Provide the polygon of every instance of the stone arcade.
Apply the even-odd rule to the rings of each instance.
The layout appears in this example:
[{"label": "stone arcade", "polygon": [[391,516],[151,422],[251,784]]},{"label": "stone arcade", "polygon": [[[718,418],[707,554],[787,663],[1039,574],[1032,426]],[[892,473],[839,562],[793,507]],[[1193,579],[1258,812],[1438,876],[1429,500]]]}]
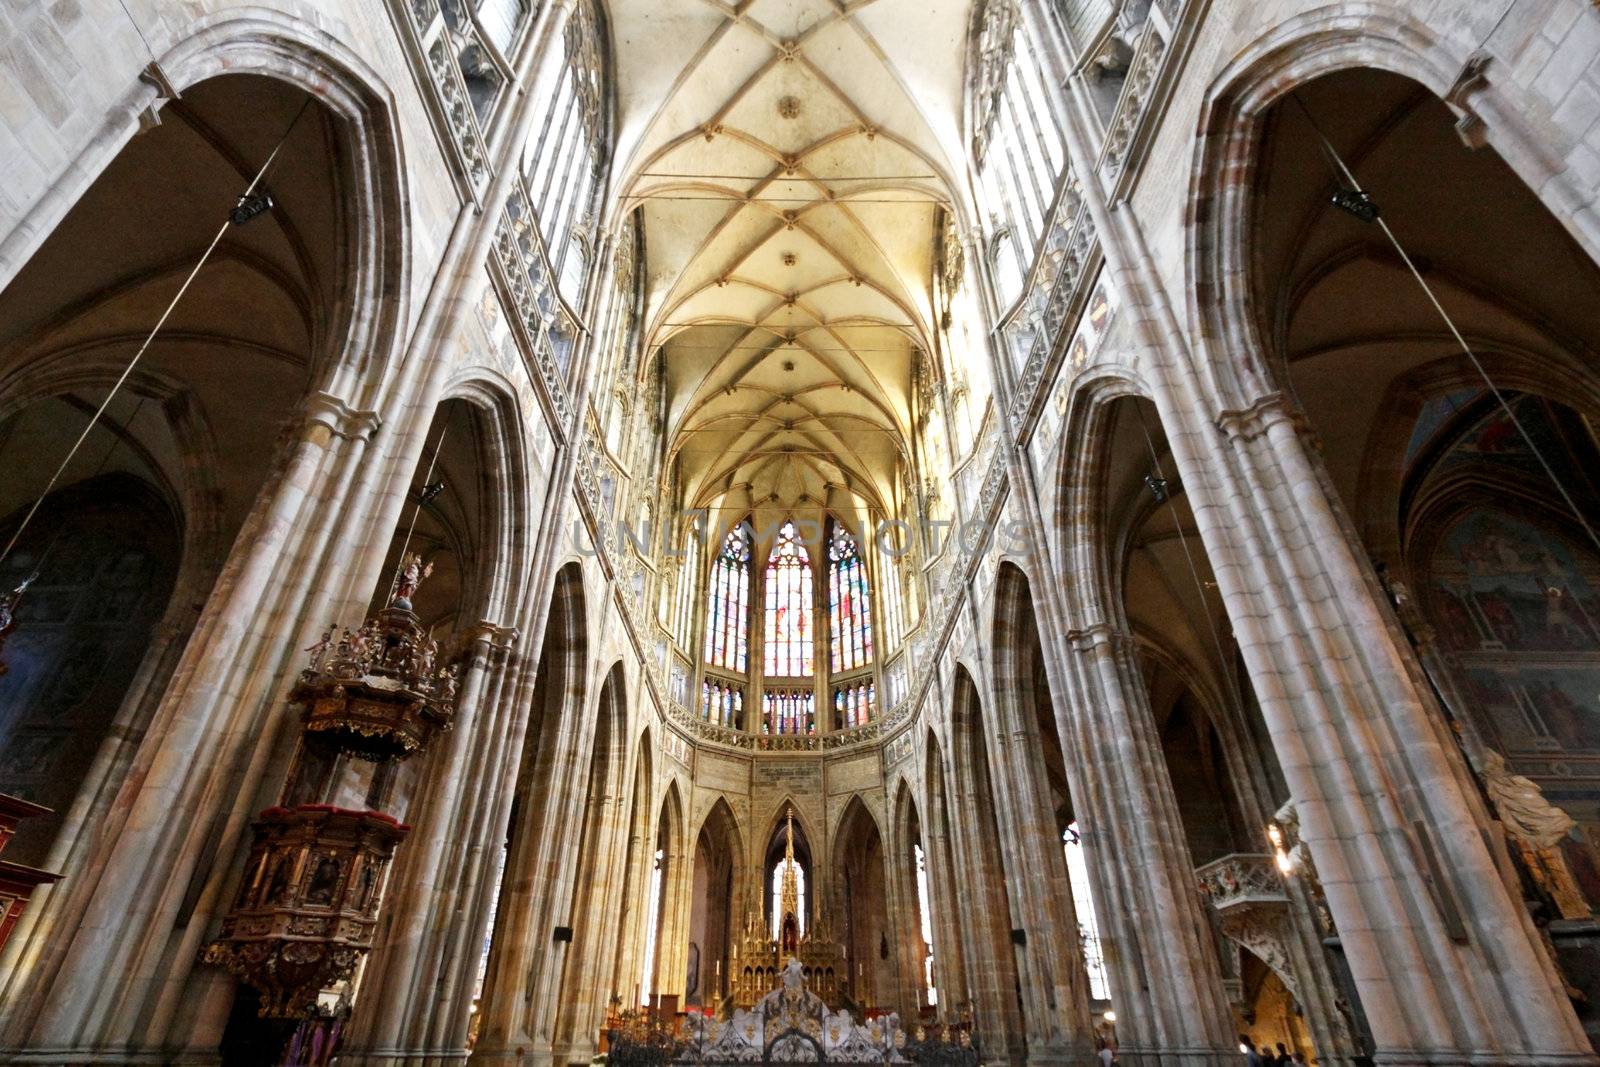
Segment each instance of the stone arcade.
[{"label": "stone arcade", "polygon": [[962,1063],[1210,1067],[1246,1063],[1245,1042],[1324,1064],[1600,1065],[1600,6],[1585,0],[328,0],[12,0],[0,17],[0,1061],[10,1063],[540,1067],[728,1060]]}]

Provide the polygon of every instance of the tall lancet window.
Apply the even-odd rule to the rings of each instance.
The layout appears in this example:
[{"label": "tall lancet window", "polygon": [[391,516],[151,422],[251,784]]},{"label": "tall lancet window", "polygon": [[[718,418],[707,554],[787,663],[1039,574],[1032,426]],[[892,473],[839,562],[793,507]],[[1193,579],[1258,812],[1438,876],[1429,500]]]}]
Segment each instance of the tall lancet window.
[{"label": "tall lancet window", "polygon": [[805,871],[796,857],[794,847],[793,813],[792,808],[786,817],[784,856],[773,866],[771,881],[771,905],[770,910],[772,939],[779,942],[783,952],[790,953],[797,951],[806,929],[806,882]]},{"label": "tall lancet window", "polygon": [[1074,820],[1063,832],[1062,837],[1074,905],[1077,915],[1081,948],[1088,979],[1091,999],[1110,1000],[1108,974],[1099,932],[1087,865],[1078,823]]},{"label": "tall lancet window", "polygon": [[748,670],[748,625],[750,605],[750,572],[751,544],[749,526],[742,524],[728,534],[717,557],[712,563],[708,583],[708,602],[705,636],[705,661],[712,666],[742,672]]},{"label": "tall lancet window", "polygon": [[919,929],[925,950],[923,965],[923,980],[927,1004],[931,1006],[937,1004],[938,996],[935,980],[933,928],[928,883],[926,856],[920,842],[913,842],[913,853],[915,876],[915,887],[918,909]]},{"label": "tall lancet window", "polygon": [[792,521],[783,524],[768,560],[765,573],[765,675],[775,677],[798,677],[812,675],[815,669],[812,620],[813,600],[813,577],[810,559]]},{"label": "tall lancet window", "polygon": [[866,569],[855,540],[842,526],[836,525],[829,543],[829,606],[831,637],[831,669],[836,672],[851,670],[868,664],[872,658],[873,635]]}]

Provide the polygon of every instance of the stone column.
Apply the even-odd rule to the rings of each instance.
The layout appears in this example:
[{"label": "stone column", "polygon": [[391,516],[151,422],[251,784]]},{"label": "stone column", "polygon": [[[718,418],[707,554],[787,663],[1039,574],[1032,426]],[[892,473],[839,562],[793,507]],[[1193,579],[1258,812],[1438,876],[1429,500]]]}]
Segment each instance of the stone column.
[{"label": "stone column", "polygon": [[[896,1000],[905,1026],[910,1027],[919,1014],[923,984],[923,962],[917,947],[921,942],[912,842],[904,838],[898,813],[892,805],[888,831],[884,836],[886,873],[887,919],[892,935],[892,958],[896,981]],[[886,991],[880,991],[878,999],[883,1004],[891,1003]]]},{"label": "stone column", "polygon": [[574,887],[570,913],[574,939],[555,1012],[559,1012],[553,1050],[557,1063],[591,1057],[610,997],[617,994],[631,1007],[638,973],[627,965],[637,954],[627,952],[626,938],[637,931],[637,923],[631,921],[627,911],[643,893],[629,894],[640,883],[639,875],[648,862],[644,849],[654,838],[654,824],[649,818],[649,783],[638,781],[640,763],[624,719],[618,716],[617,758],[627,773],[618,772],[589,802],[591,822],[576,863],[592,860],[587,882]]},{"label": "stone column", "polygon": [[[1310,461],[1294,412],[1281,396],[1218,416],[1215,429],[1194,427],[1194,404],[1177,411],[1169,394],[1162,422],[1185,427],[1170,438],[1253,682],[1300,819],[1300,836],[1315,864],[1381,1056],[1405,1062],[1468,1063],[1488,1053],[1499,1063],[1592,1063],[1595,1059],[1529,917],[1505,885],[1486,842],[1481,805],[1467,794],[1430,696],[1419,690],[1403,644],[1379,606],[1379,593],[1352,535],[1340,521],[1329,489]],[[1172,375],[1193,389],[1184,366],[1174,365]]]},{"label": "stone column", "polygon": [[1069,632],[1068,707],[1058,700],[1055,714],[1074,768],[1073,795],[1097,896],[1099,925],[1112,988],[1122,1060],[1141,1065],[1233,1065],[1239,1057],[1209,924],[1203,912],[1180,817],[1131,636],[1108,623],[1100,622]]},{"label": "stone column", "polygon": [[3,1042],[41,1059],[82,1057],[84,1049],[137,1047],[146,1040],[161,1043],[178,1004],[174,1001],[208,931],[204,917],[214,903],[215,881],[207,881],[220,857],[231,857],[246,831],[284,713],[281,699],[293,672],[287,666],[325,620],[345,607],[331,591],[345,585],[339,560],[328,550],[342,504],[347,501],[377,419],[324,395],[314,395],[307,403],[306,423],[259,497],[214,588],[114,806],[99,852],[85,863],[51,929],[42,929],[26,992],[12,1000]]},{"label": "stone column", "polygon": [[[686,831],[681,813],[666,848],[663,900],[658,919],[656,942],[655,989],[663,995],[677,995],[681,1011],[686,1004],[687,964],[694,877],[692,844],[686,841]],[[710,977],[703,957],[700,979],[703,989]]]},{"label": "stone column", "polygon": [[[956,900],[959,910],[968,985],[976,1027],[985,1055],[1019,1064],[1022,1060],[1026,1038],[1017,995],[1017,955],[1010,939],[1015,903],[1010,898],[1006,867],[999,838],[999,810],[985,812],[986,804],[998,809],[988,766],[979,764],[978,738],[960,735],[983,730],[985,718],[973,711],[966,725],[956,725],[952,746],[956,754],[952,790],[952,861],[956,872]],[[965,698],[977,702],[975,691]],[[958,712],[963,697],[957,692]],[[988,760],[986,744],[981,758]]]},{"label": "stone column", "polygon": [[[609,882],[599,921],[616,947],[610,954],[614,962],[599,966],[593,989],[593,1023],[598,1026],[611,993],[630,992],[635,984],[643,985],[645,965],[643,960],[647,923],[650,917],[659,825],[659,811],[653,800],[653,783],[637,753],[634,762],[640,769],[638,776],[625,850],[619,845],[612,850],[620,854],[619,875]],[[659,895],[656,899],[658,922],[664,913]]]},{"label": "stone column", "polygon": [[966,967],[960,908],[959,876],[955,866],[955,843],[948,822],[948,809],[945,800],[945,770],[934,752],[927,760],[928,772],[925,794],[927,801],[921,826],[929,901],[930,925],[934,935],[934,984],[938,995],[937,1014],[940,1019],[953,1020],[957,1009],[972,1002],[972,994]]},{"label": "stone column", "polygon": [[[1050,793],[1035,727],[1026,717],[1032,711],[1020,697],[996,702],[1006,732],[991,744],[992,775],[1000,825],[1010,828],[1000,836],[1013,902],[1026,942],[1017,950],[1024,1003],[1029,1062],[1089,1062],[1093,1056],[1093,1025],[1087,1013],[1088,1000],[1075,909],[1054,811],[1049,804]],[[1023,679],[1010,678],[1011,693],[1025,692]]]},{"label": "stone column", "polygon": [[[1487,827],[1438,731],[1438,710],[1417,685],[1404,644],[1378,607],[1378,587],[1338,510],[1331,487],[1311,461],[1289,405],[1280,395],[1225,400],[1204,371],[1205,359],[1263,366],[1267,361],[1244,352],[1192,350],[1129,208],[1109,206],[1080,106],[1057,100],[1071,164],[1078,172],[1111,277],[1145,347],[1140,356],[1272,738],[1300,816],[1302,839],[1313,858],[1382,1059],[1396,1063],[1597,1063],[1528,915],[1502,882],[1484,837]],[[1024,0],[1020,9],[1045,42],[1054,40],[1039,0]],[[1056,85],[1067,86],[1073,77],[1058,47],[1041,49]]]},{"label": "stone column", "polygon": [[399,852],[377,944],[367,964],[350,1026],[341,1044],[340,1061],[347,1065],[392,1065],[465,1059],[471,995],[493,898],[506,806],[506,764],[515,762],[521,739],[503,677],[518,632],[486,622],[474,628],[454,724],[439,750],[424,757],[434,762],[406,817],[414,828]]},{"label": "stone column", "polygon": [[[574,945],[572,904],[586,804],[562,802],[561,798],[587,797],[596,719],[592,702],[575,703],[556,723],[546,723],[544,728],[560,730],[548,748],[554,754],[544,795],[528,797],[515,825],[510,828],[511,849],[506,862],[489,970],[481,1008],[483,1016],[472,1059],[483,1062],[550,1062],[563,973]],[[524,690],[517,699],[526,703],[533,695]]]}]

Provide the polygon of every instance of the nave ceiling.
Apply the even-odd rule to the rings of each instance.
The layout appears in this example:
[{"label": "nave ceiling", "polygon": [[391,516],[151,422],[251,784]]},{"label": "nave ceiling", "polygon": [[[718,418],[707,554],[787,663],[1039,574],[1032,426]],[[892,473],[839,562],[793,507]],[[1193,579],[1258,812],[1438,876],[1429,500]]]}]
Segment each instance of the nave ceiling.
[{"label": "nave ceiling", "polygon": [[711,508],[722,526],[752,515],[758,532],[791,515],[818,517],[820,507],[859,523],[902,512],[915,363],[934,341],[930,285],[941,207],[949,203],[960,145],[962,79],[970,6],[967,0],[746,0],[740,3],[623,1],[610,5],[618,75],[619,186],[626,208],[643,208],[646,368],[661,354],[670,469],[675,461],[685,506]]}]

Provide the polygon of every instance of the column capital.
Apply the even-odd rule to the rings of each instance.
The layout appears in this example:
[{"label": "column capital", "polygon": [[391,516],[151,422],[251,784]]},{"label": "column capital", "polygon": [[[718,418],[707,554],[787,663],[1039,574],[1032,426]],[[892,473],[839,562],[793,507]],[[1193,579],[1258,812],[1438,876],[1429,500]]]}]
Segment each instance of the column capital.
[{"label": "column capital", "polygon": [[1099,621],[1068,631],[1065,637],[1075,650],[1088,653],[1099,647],[1110,647],[1113,651],[1124,652],[1132,648],[1134,641],[1132,635],[1108,621]]},{"label": "column capital", "polygon": [[381,425],[382,419],[375,411],[356,409],[341,398],[326,392],[319,391],[312,394],[305,403],[307,428],[322,427],[331,434],[347,440],[368,440]]},{"label": "column capital", "polygon": [[520,630],[514,627],[504,626],[483,619],[465,630],[464,639],[467,643],[482,645],[489,649],[505,651],[515,646],[520,638]]},{"label": "column capital", "polygon": [[1281,422],[1289,422],[1297,432],[1306,430],[1308,425],[1304,415],[1283,391],[1275,391],[1259,398],[1243,408],[1222,410],[1216,417],[1215,422],[1219,429],[1233,441],[1250,440],[1265,434],[1275,425]]}]

